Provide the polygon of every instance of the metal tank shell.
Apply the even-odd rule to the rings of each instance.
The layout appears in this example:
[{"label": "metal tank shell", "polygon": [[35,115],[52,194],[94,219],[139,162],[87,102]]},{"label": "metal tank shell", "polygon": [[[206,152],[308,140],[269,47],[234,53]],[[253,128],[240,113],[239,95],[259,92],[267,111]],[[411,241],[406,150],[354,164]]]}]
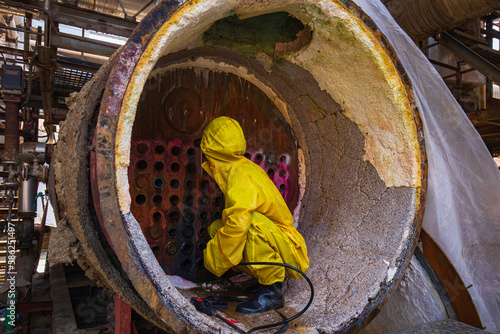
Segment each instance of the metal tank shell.
[{"label": "metal tank shell", "polygon": [[[183,293],[172,285],[158,259],[158,252],[174,252],[173,248],[152,248],[151,240],[162,240],[156,222],[163,219],[172,202],[150,222],[148,233],[135,212],[138,194],[134,193],[135,169],[140,152],[136,123],[145,112],[143,101],[155,95],[159,85],[152,85],[160,74],[172,76],[178,71],[203,73],[201,83],[213,84],[217,73],[223,73],[226,82],[239,80],[254,93],[239,92],[219,105],[226,106],[238,98],[252,102],[266,100],[293,141],[293,148],[283,154],[276,145],[272,154],[258,150],[264,139],[258,140],[249,156],[253,159],[263,153],[262,168],[278,163],[281,155],[290,166],[282,176],[293,174],[293,180],[285,186],[296,190],[289,203],[299,230],[306,240],[311,264],[308,275],[315,285],[316,296],[310,309],[297,324],[301,332],[344,332],[362,323],[381,306],[406,268],[417,240],[423,214],[427,171],[422,129],[418,113],[412,102],[411,86],[391,47],[372,21],[352,1],[304,1],[282,0],[267,2],[246,0],[234,1],[163,1],[141,22],[128,41],[76,98],[56,151],[56,184],[59,201],[86,254],[82,259],[97,278],[117,292],[142,315],[169,332],[228,332],[235,331],[223,323],[197,312]],[[240,21],[274,13],[286,13],[303,24],[295,40],[276,42],[274,50],[245,48],[236,43],[219,44],[205,35],[214,24],[234,14]],[[304,281],[288,280],[284,289],[288,308],[299,310],[307,302],[308,294]],[[173,188],[167,173],[151,178],[150,191],[159,194]],[[193,136],[203,130],[210,117],[201,117]],[[205,104],[208,99],[197,85],[191,87]],[[222,107],[207,108],[207,115],[219,115]],[[76,181],[67,177],[76,170],[84,172]],[[179,132],[190,130],[189,126],[174,122]],[[183,206],[193,201],[174,193]],[[176,160],[165,165],[180,171],[175,163],[184,166]],[[173,147],[165,146],[168,157]],[[88,145],[93,148],[89,160]],[[243,102],[232,104],[240,109]],[[263,97],[252,100],[252,94]],[[84,171],[90,166],[90,175]]]}]

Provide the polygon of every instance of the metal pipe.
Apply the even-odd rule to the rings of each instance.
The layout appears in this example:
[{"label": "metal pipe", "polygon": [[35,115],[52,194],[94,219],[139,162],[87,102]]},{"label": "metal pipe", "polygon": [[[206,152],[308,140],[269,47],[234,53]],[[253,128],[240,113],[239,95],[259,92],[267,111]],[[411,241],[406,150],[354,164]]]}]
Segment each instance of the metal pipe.
[{"label": "metal pipe", "polygon": [[94,42],[88,39],[75,36],[62,36],[59,34],[54,34],[52,40],[52,44],[57,47],[76,51],[92,53],[105,56],[111,56],[119,47],[119,45],[115,45],[110,43]]},{"label": "metal pipe", "polygon": [[441,45],[443,45],[457,56],[463,59],[473,67],[495,83],[500,84],[500,69],[492,64],[472,50],[456,39],[448,33],[445,32],[438,35],[437,38]]},{"label": "metal pipe", "polygon": [[[35,213],[35,199],[37,192],[38,182],[38,178],[32,177],[31,178],[28,174],[27,179],[22,180],[21,185],[19,191],[18,212],[26,214],[27,213]],[[30,165],[24,162],[22,167],[27,167]]]},{"label": "metal pipe", "polygon": [[500,2],[497,0],[396,0],[385,0],[384,4],[401,27],[413,40],[418,41],[436,34],[440,32],[446,31],[479,17],[483,16],[500,8]]},{"label": "metal pipe", "polygon": [[45,154],[46,152],[46,147],[45,143],[33,142],[26,142],[20,145],[20,152],[26,154],[32,154],[36,155],[41,154]]}]

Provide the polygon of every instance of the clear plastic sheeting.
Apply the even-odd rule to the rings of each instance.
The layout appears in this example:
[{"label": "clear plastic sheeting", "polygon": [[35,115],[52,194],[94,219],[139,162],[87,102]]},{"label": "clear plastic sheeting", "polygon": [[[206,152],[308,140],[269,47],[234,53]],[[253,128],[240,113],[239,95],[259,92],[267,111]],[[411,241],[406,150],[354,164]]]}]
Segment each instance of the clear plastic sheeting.
[{"label": "clear plastic sheeting", "polygon": [[397,24],[381,2],[373,0],[354,0],[358,5],[372,18],[391,43],[410,78],[415,92],[418,107],[424,126],[424,132],[428,161],[428,185],[424,227],[439,244],[457,269],[468,289],[475,303],[483,324],[489,332],[500,333],[500,174],[497,167],[482,140],[453,96],[434,68],[413,42]]}]

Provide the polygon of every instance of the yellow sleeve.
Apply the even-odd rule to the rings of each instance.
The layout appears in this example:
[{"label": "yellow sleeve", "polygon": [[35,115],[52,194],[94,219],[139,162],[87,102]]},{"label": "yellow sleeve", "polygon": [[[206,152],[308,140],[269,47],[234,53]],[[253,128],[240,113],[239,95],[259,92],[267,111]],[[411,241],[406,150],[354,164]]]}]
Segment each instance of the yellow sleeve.
[{"label": "yellow sleeve", "polygon": [[246,175],[245,177],[229,182],[225,201],[226,207],[223,212],[222,219],[223,225],[208,243],[204,253],[204,263],[206,268],[211,272],[217,276],[221,276],[229,269],[241,262],[246,242],[247,232],[251,224],[251,215],[253,211],[261,205],[259,193],[254,183],[252,176]]}]

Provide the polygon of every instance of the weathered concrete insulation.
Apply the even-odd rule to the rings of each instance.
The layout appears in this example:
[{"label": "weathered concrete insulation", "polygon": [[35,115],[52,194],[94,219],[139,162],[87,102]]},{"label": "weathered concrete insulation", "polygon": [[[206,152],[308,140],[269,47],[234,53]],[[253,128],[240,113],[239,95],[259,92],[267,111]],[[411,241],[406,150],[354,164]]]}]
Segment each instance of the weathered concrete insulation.
[{"label": "weathered concrete insulation", "polygon": [[[118,54],[105,89],[96,126],[96,181],[100,197],[95,209],[102,211],[101,227],[109,234],[110,243],[121,264],[120,269],[109,259],[103,259],[99,238],[89,226],[88,181],[80,192],[74,192],[80,187],[69,179],[70,165],[63,165],[70,157],[70,149],[74,148],[78,156],[80,175],[88,177],[82,166],[86,166],[83,142],[88,144],[89,106],[96,107],[96,102],[86,102],[86,115],[80,115],[76,107],[73,113],[83,119],[83,132],[74,128],[82,122],[78,117],[68,119],[59,154],[59,198],[66,203],[63,208],[82,205],[88,208],[72,210],[70,220],[76,222],[74,229],[92,264],[102,273],[113,267],[111,275],[125,274],[142,300],[127,301],[169,332],[234,332],[226,324],[197,312],[187,298],[192,293],[174,287],[156,259],[131,209],[129,174],[132,136],[140,99],[147,99],[151,81],[174,69],[208,69],[232,74],[253,84],[269,98],[292,129],[299,149],[299,180],[301,195],[295,214],[296,222],[307,243],[311,266],[307,273],[315,285],[316,293],[312,306],[295,325],[300,333],[328,333],[345,331],[364,320],[384,299],[396,285],[410,258],[421,223],[426,181],[426,167],[423,137],[417,111],[412,107],[410,86],[393,52],[370,20],[351,1],[249,0],[195,0],[178,5],[162,2]],[[235,13],[242,19],[274,12],[286,12],[298,19],[312,32],[310,42],[299,50],[273,56],[259,52],[255,53],[204,43],[203,34],[217,21]],[[310,294],[304,280],[288,280],[285,284],[288,316],[303,308]],[[79,101],[96,100],[104,88],[85,89]],[[70,131],[86,134],[78,141],[70,138]],[[112,289],[118,289],[119,281],[113,281]],[[146,302],[154,315],[143,308]]]},{"label": "weathered concrete insulation", "polygon": [[500,9],[500,3],[496,0],[442,0],[438,1],[432,0],[385,0],[384,3],[394,18],[404,31],[414,40],[418,41],[436,34],[440,32],[446,31],[477,18],[488,14],[496,10]]}]

